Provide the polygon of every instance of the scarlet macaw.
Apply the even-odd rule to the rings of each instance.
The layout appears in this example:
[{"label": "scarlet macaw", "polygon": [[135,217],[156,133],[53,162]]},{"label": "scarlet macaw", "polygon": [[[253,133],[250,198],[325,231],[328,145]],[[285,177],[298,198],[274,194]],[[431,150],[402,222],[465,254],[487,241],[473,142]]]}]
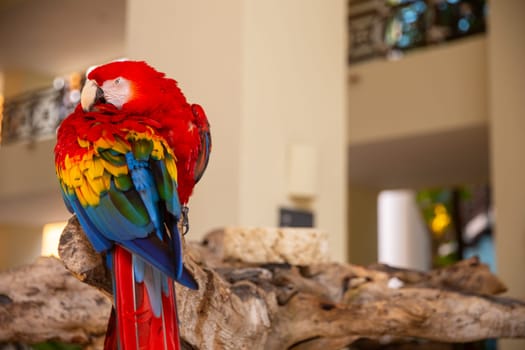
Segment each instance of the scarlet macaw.
[{"label": "scarlet macaw", "polygon": [[69,210],[75,213],[95,250],[106,254],[106,263],[112,274],[115,301],[104,349],[180,349],[173,279],[194,290],[198,285],[182,263],[182,247],[178,224],[186,218],[185,206],[196,182],[200,179],[207,165],[211,147],[209,125],[204,111],[199,105],[189,104],[174,80],[167,77],[142,61],[119,61],[99,66],[89,73],[81,94],[81,100],[75,111],[62,122],[58,130],[55,151],[55,165],[65,203]]}]

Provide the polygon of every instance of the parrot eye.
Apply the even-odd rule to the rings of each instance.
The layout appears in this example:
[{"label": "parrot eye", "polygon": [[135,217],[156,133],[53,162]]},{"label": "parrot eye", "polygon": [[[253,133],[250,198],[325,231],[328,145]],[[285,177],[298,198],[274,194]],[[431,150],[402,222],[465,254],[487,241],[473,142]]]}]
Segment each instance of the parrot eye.
[{"label": "parrot eye", "polygon": [[112,104],[116,107],[120,109],[123,105],[129,101],[131,97],[131,89],[130,82],[125,78],[119,75],[119,77],[107,80],[99,87],[103,90],[105,99],[107,103]]}]

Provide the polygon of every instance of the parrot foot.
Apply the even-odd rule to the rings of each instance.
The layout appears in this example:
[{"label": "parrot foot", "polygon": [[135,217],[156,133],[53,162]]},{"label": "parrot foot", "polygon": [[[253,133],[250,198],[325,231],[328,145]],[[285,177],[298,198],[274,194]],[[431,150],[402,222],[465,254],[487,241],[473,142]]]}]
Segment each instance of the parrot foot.
[{"label": "parrot foot", "polygon": [[181,223],[182,227],[182,234],[185,235],[189,232],[189,217],[188,219],[189,207],[185,205],[181,207],[182,221]]}]

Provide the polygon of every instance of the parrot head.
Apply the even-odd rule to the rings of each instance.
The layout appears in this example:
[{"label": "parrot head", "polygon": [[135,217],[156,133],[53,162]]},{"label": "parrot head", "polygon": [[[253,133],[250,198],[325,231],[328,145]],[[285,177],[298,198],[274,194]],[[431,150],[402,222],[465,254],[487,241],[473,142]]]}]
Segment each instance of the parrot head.
[{"label": "parrot head", "polygon": [[115,61],[95,68],[88,73],[86,82],[82,90],[80,105],[85,112],[94,111],[110,108],[115,108],[122,111],[141,113],[157,108],[163,103],[163,97],[169,96],[173,99],[173,92],[185,103],[185,99],[177,86],[176,80],[166,78],[164,74],[156,70],[143,61]]}]

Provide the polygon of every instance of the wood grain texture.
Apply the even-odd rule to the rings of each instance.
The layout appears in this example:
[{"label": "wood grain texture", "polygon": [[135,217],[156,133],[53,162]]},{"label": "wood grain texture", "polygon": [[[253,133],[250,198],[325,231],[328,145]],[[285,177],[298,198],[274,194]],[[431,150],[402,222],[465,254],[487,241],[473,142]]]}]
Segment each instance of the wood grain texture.
[{"label": "wood grain texture", "polygon": [[[185,349],[322,349],[341,349],[359,339],[399,340],[417,338],[446,342],[462,342],[488,338],[525,337],[525,302],[493,296],[505,290],[504,284],[476,259],[466,260],[450,267],[425,273],[376,265],[368,267],[346,264],[328,263],[303,266],[284,264],[251,264],[223,259],[223,232],[217,231],[209,234],[202,243],[189,243],[185,248],[185,263],[199,284],[199,291],[193,291],[181,286],[176,286],[181,332]],[[109,313],[111,285],[101,258],[93,252],[76,220],[72,219],[63,233],[60,250],[63,263],[73,274],[69,273],[57,259],[41,258],[32,265],[0,274],[0,341],[19,341],[32,342],[47,339],[70,341],[99,348]],[[81,283],[73,275],[85,282]]]}]

